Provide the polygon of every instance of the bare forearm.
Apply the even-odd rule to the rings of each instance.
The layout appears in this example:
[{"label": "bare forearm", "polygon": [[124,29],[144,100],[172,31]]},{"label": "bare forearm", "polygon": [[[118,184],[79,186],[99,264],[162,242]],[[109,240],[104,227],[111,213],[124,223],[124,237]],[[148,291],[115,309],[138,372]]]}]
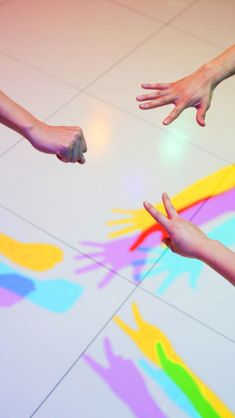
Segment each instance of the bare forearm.
[{"label": "bare forearm", "polygon": [[201,70],[207,73],[209,73],[208,74],[210,78],[211,76],[214,87],[216,87],[220,82],[229,77],[235,74],[235,45],[233,45],[211,61],[200,68],[199,71]]},{"label": "bare forearm", "polygon": [[219,242],[212,240],[208,240],[207,244],[201,251],[201,256],[199,256],[200,259],[216,271],[231,283],[235,286],[235,253],[229,249]]},{"label": "bare forearm", "polygon": [[18,132],[27,138],[29,132],[35,125],[35,124],[39,122],[32,114],[16,103],[0,90],[0,121],[1,123]]}]

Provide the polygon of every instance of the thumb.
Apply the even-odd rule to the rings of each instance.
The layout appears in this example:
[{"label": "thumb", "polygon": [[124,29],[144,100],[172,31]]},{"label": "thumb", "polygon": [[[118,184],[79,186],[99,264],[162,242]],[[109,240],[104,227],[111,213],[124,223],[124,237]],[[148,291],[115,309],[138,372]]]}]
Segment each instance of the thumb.
[{"label": "thumb", "polygon": [[165,237],[167,238],[163,238],[162,241],[168,248],[171,248],[171,238],[169,237]]},{"label": "thumb", "polygon": [[197,110],[196,119],[198,124],[203,127],[205,126],[205,121],[206,113],[209,107],[207,104],[203,104],[201,105],[197,108]]}]

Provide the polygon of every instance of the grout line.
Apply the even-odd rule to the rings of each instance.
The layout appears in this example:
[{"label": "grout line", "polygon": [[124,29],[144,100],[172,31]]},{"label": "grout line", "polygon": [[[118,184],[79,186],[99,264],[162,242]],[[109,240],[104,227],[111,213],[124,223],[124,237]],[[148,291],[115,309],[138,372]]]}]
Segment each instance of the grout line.
[{"label": "grout line", "polygon": [[[216,191],[219,186],[225,182],[226,178],[230,176],[230,174],[230,172],[231,174],[235,167],[235,165],[234,165],[229,172],[229,173],[225,174],[222,180],[220,180],[216,186],[212,189],[209,196],[203,201],[198,209],[192,215],[189,219],[189,221],[192,221],[204,207],[207,203],[213,196],[213,191]],[[140,287],[149,274],[157,265],[161,259],[166,253],[167,252],[171,250],[167,248],[166,249],[160,256],[147,272],[145,273],[141,279],[141,282]],[[152,294],[155,296],[155,295],[153,292]]]},{"label": "grout line", "polygon": [[[56,110],[52,111],[48,116],[42,119],[45,123],[46,122],[52,117],[59,112],[66,106],[78,97],[82,92],[80,89],[78,92],[65,102],[59,106]],[[7,154],[14,148],[18,145],[24,140],[28,140],[21,136],[21,139],[20,139],[1,154],[0,153],[0,158],[4,157]],[[32,146],[31,143],[30,145]]]},{"label": "grout line", "polygon": [[22,139],[20,139],[17,141],[4,151],[0,154],[0,158],[1,158],[3,157],[7,154],[14,148],[22,142]]},{"label": "grout line", "polygon": [[[176,26],[173,24],[169,24],[169,27],[172,28],[177,31],[185,34],[199,40],[212,46],[218,48],[219,51],[222,52],[223,52],[226,47],[216,43],[217,42],[210,41],[209,39],[205,39],[202,37],[196,34]],[[214,58],[213,56],[212,58]]]},{"label": "grout line", "polygon": [[81,255],[85,258],[90,260],[101,267],[117,276],[122,279],[135,286],[137,286],[137,285],[134,281],[129,279],[121,274],[110,268],[101,262],[92,257],[88,254],[84,252],[83,252],[76,247],[67,242],[36,224],[25,218],[14,211],[5,206],[1,204],[0,203],[0,208],[8,212],[24,222],[47,235],[53,239],[59,242],[65,246]]},{"label": "grout line", "polygon": [[191,8],[194,4],[198,2],[200,0],[195,0],[191,2],[191,3],[181,10],[173,17],[167,20],[163,20],[149,14],[147,14],[140,10],[136,9],[133,7],[122,3],[117,0],[106,0],[107,2],[115,4],[123,8],[142,16],[151,20],[156,21],[163,23],[168,24],[173,21],[181,15],[186,11]]},{"label": "grout line", "polygon": [[112,321],[113,317],[117,315],[134,293],[139,289],[143,292],[169,307],[174,310],[178,312],[197,323],[201,326],[208,329],[223,338],[230,342],[235,344],[235,340],[230,338],[213,328],[175,306],[148,291],[148,290],[141,288],[140,284],[135,287],[132,290],[126,297],[122,303],[119,306],[96,334],[70,366],[53,387],[33,412],[30,416],[30,418],[33,418],[38,411],[53,393],[58,387],[62,381],[66,378],[73,368],[74,368],[81,358],[88,350],[101,334],[104,330],[110,323]]},{"label": "grout line", "polygon": [[[182,10],[172,18],[165,22],[163,22],[158,19],[153,19],[157,22],[163,24],[158,28],[151,34],[134,47],[127,53],[122,57],[114,63],[101,74],[97,77],[94,79],[83,88],[83,91],[85,91],[89,88],[118,65],[131,55],[148,41],[151,39],[165,28],[173,21],[195,3],[199,1],[200,0],[194,0],[191,4]],[[118,3],[118,1],[114,0],[106,0],[107,2],[115,4],[123,8],[129,9],[130,11],[129,7],[124,6]],[[140,15],[141,13],[136,12]]]},{"label": "grout line", "polygon": [[[38,67],[19,58],[3,50],[0,50],[0,54],[1,54],[17,62],[42,74],[57,81],[77,90],[79,89],[81,90],[83,89],[79,86],[58,77]],[[6,2],[10,1],[11,0],[6,0]]]},{"label": "grout line", "polygon": [[163,25],[156,29],[149,35],[141,41],[130,50],[123,56],[117,60],[107,68],[100,74],[94,79],[86,85],[83,89],[83,91],[85,91],[98,81],[104,77],[107,74],[114,68],[122,62],[131,55],[137,50],[141,47],[148,41],[151,39],[164,28],[165,28],[166,24],[163,24]]},{"label": "grout line", "polygon": [[154,294],[150,291],[145,288],[139,287],[137,288],[144,292],[161,302],[163,303],[174,310],[175,310],[183,315],[196,322],[205,328],[206,328],[223,338],[232,343],[233,344],[235,344],[235,339],[229,337],[218,330],[205,323],[197,318],[193,316],[181,309],[167,301],[160,297]]},{"label": "grout line", "polygon": [[96,340],[103,331],[108,325],[111,321],[114,316],[115,316],[128,300],[136,290],[136,286],[128,295],[111,316],[105,323],[92,339],[82,351],[69,368],[54,386],[44,399],[41,402],[38,406],[33,412],[30,416],[30,418],[32,418],[35,414],[41,407],[51,395],[59,385],[70,372],[78,362],[80,359],[87,351],[90,347]]},{"label": "grout line", "polygon": [[[167,135],[165,139],[175,143],[176,142],[180,144],[185,144],[197,149],[204,153],[208,154],[213,157],[219,160],[229,164],[233,164],[235,162],[222,157],[219,155],[206,149],[201,146],[189,141],[178,135],[175,135],[171,132],[166,130],[166,128],[153,123],[142,118],[142,117],[135,114],[119,106],[112,103],[105,99],[103,99],[95,94],[94,94],[89,91],[83,91],[82,93],[94,98],[95,99],[99,100],[99,101],[108,105],[130,116],[131,116],[147,125],[152,127],[159,131],[163,132]],[[174,135],[174,140],[173,138]]]}]

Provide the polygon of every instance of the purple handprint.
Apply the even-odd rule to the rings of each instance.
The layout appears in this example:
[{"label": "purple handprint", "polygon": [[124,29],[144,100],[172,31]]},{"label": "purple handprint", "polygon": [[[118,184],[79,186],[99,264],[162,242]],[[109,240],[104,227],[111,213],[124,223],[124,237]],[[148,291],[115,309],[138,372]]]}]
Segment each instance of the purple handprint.
[{"label": "purple handprint", "polygon": [[[160,244],[161,240],[161,234],[156,233],[156,234],[151,235],[146,243],[144,250],[142,249],[134,251],[130,251],[131,246],[136,237],[123,238],[102,243],[100,243],[85,241],[80,244],[88,246],[98,249],[97,250],[89,253],[87,257],[84,255],[75,256],[75,259],[81,261],[90,260],[91,264],[76,269],[74,273],[82,274],[101,267],[102,266],[108,267],[109,271],[98,285],[98,288],[103,288],[115,277],[115,273],[120,274],[121,270],[129,266],[133,269],[133,278],[136,282],[137,277],[139,282],[143,276],[145,264],[144,259],[147,260],[148,252],[155,246]],[[141,263],[137,262],[141,259]],[[153,263],[156,262],[157,258]]]},{"label": "purple handprint", "polygon": [[111,344],[108,338],[104,338],[104,345],[105,353],[110,367],[104,367],[93,358],[87,354],[82,357],[86,362],[107,384],[116,395],[130,408],[137,418],[167,418],[154,401],[149,393],[144,380],[142,376],[133,362],[118,355],[115,355],[112,350]]}]

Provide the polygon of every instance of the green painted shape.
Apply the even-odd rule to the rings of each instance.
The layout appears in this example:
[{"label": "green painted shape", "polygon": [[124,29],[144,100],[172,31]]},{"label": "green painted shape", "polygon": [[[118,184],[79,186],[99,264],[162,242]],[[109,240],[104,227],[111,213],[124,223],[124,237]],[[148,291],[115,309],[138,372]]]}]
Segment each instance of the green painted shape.
[{"label": "green painted shape", "polygon": [[173,380],[189,399],[202,418],[221,418],[219,414],[215,410],[211,404],[206,400],[197,384],[187,370],[185,370],[183,366],[174,362],[168,358],[166,353],[161,343],[156,343],[156,349],[160,362],[162,368],[169,377]]}]

